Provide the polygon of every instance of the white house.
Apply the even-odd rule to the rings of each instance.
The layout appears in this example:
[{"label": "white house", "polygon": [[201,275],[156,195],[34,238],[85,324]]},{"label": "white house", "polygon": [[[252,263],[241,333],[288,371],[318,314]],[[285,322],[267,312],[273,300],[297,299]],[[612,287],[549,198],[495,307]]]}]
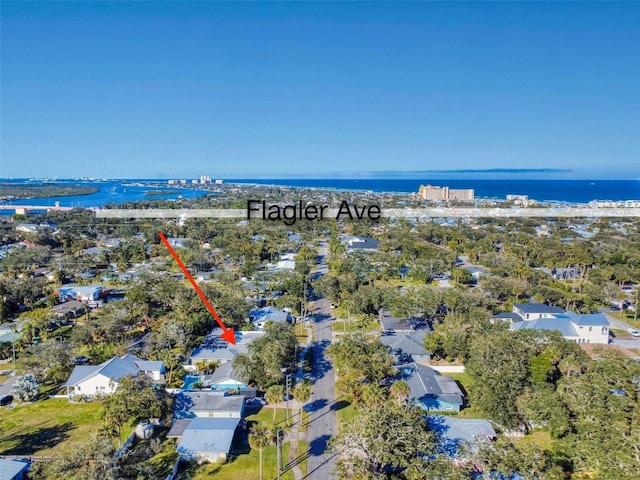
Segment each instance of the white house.
[{"label": "white house", "polygon": [[99,365],[86,365],[76,366],[67,381],[63,386],[67,388],[67,396],[80,395],[90,396],[111,394],[117,389],[120,379],[128,375],[135,376],[142,372],[153,380],[160,381],[164,379],[165,368],[162,361],[145,361],[131,354],[127,354],[122,357],[115,357]]},{"label": "white house", "polygon": [[255,328],[260,330],[264,329],[264,326],[269,320],[277,323],[293,322],[292,314],[287,311],[270,306],[252,310],[249,314],[249,320]]},{"label": "white house", "polygon": [[529,304],[514,304],[512,313],[497,315],[493,318],[511,321],[511,330],[531,329],[536,330],[555,330],[560,332],[565,339],[579,343],[588,343],[609,344],[609,322],[604,314],[579,314],[543,304],[531,303]]},{"label": "white house", "polygon": [[71,300],[75,300],[83,302],[90,302],[99,300],[103,296],[105,295],[105,288],[101,285],[84,286],[70,285],[72,286],[59,287],[56,291],[61,302],[65,302]]}]

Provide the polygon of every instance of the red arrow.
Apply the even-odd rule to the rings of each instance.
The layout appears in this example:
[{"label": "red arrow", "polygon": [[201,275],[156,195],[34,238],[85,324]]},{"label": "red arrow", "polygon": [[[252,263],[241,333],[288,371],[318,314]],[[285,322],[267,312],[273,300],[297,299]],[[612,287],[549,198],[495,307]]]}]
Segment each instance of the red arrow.
[{"label": "red arrow", "polygon": [[207,308],[223,331],[221,337],[235,346],[235,336],[233,327],[227,328],[211,304],[193,278],[182,261],[167,240],[165,236],[161,231],[158,234],[161,240],[167,248],[179,266],[186,277],[190,282],[204,303]]}]

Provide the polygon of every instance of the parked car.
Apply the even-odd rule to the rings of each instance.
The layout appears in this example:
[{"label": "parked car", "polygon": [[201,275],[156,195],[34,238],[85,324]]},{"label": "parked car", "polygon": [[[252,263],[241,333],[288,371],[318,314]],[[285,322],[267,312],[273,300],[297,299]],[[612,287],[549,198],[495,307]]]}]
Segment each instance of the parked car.
[{"label": "parked car", "polygon": [[636,330],[638,329],[628,328],[628,333],[635,337],[640,337],[640,331]]},{"label": "parked car", "polygon": [[71,362],[75,365],[86,365],[90,363],[90,359],[88,357],[84,356],[74,356],[72,357],[71,358]]},{"label": "parked car", "polygon": [[0,406],[9,405],[13,400],[13,396],[11,395],[1,395],[0,398]]}]

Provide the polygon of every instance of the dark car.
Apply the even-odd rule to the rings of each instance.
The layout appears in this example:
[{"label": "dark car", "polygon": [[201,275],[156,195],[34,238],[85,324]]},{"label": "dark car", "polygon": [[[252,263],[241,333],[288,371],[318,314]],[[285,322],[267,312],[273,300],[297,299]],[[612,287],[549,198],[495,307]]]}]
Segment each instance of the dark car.
[{"label": "dark car", "polygon": [[11,395],[3,395],[1,396],[0,397],[0,406],[9,405],[13,400],[13,396]]},{"label": "dark car", "polygon": [[75,365],[86,365],[90,363],[90,359],[85,356],[75,356],[71,358],[71,362]]}]

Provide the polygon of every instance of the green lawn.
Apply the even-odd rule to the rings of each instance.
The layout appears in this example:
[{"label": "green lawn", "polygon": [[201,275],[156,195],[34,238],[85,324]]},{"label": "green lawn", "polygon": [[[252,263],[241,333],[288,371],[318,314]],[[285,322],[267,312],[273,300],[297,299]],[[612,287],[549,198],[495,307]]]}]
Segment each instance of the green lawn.
[{"label": "green lawn", "polygon": [[166,478],[172,471],[174,465],[179,455],[176,451],[176,441],[171,439],[167,440],[165,439],[163,443],[163,447],[161,451],[147,460],[145,463],[151,465],[156,473],[157,478]]},{"label": "green lawn", "polygon": [[[274,412],[272,408],[268,408],[262,407],[259,412],[248,415],[244,418],[248,422],[261,422],[265,424],[270,427],[274,425]],[[275,424],[279,426],[284,427],[286,422],[286,410],[283,406],[283,408],[278,408],[275,414]],[[293,409],[289,408],[289,417],[292,418],[293,413]]]},{"label": "green lawn", "polygon": [[0,453],[8,455],[55,455],[63,453],[69,444],[86,440],[96,432],[102,421],[103,405],[99,402],[93,402],[78,404],[69,403],[66,399],[47,399],[29,404],[19,405],[11,409],[4,408],[0,409]]},{"label": "green lawn", "polygon": [[[473,379],[468,373],[464,372],[462,373],[444,373],[441,375],[453,378],[462,388],[466,401],[469,402],[469,394],[473,389]],[[465,418],[487,418],[486,414],[477,408],[472,404],[467,404],[460,413],[455,416]]]},{"label": "green lawn", "polygon": [[634,321],[634,312],[624,311],[626,312],[607,312],[607,315],[614,317],[636,327],[640,327],[640,318],[636,321]]},{"label": "green lawn", "polygon": [[352,420],[357,415],[357,411],[355,406],[351,403],[347,401],[343,400],[338,402],[338,408],[336,413],[338,425],[338,429],[344,423]]},{"label": "green lawn", "polygon": [[[204,464],[200,466],[195,466],[188,470],[183,478],[188,478],[192,480],[203,480],[211,478],[218,480],[259,479],[260,464],[259,459],[259,451],[253,449],[245,453],[241,453],[237,455],[232,455],[227,463]],[[277,477],[277,454],[276,445],[266,448],[263,452],[263,478],[266,480],[271,480]],[[285,443],[282,447],[282,451],[283,465],[286,465],[289,451],[289,444]],[[279,477],[283,480],[293,480],[294,476],[291,470],[287,470]],[[300,447],[307,446],[299,444],[299,453],[302,459],[307,449]],[[305,472],[306,464],[301,466]]]},{"label": "green lawn", "polygon": [[552,450],[553,441],[550,436],[549,432],[541,430],[536,430],[523,437],[519,437],[511,438],[516,446],[523,447],[528,445],[537,447],[548,451]]},{"label": "green lawn", "polygon": [[[358,332],[362,330],[362,324],[356,320],[348,320],[340,319],[332,322],[332,331],[338,333],[344,333],[346,328],[346,332],[349,333]],[[366,323],[364,328],[365,332],[380,331],[380,326],[378,319],[373,319]]]}]

